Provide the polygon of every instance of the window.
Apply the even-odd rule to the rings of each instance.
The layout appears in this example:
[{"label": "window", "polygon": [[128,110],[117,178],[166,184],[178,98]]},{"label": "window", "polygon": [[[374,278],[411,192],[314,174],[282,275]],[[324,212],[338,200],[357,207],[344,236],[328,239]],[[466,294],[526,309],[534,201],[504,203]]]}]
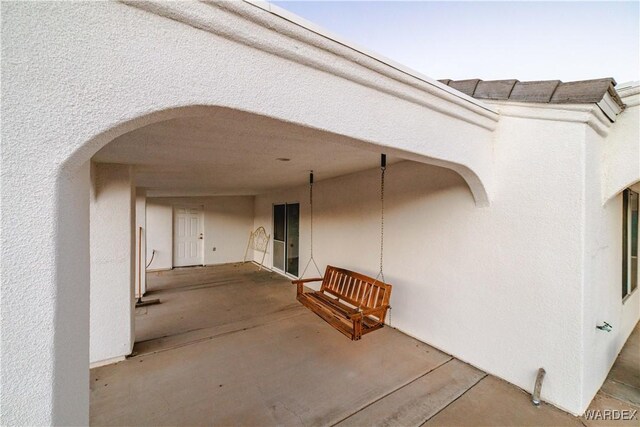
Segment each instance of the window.
[{"label": "window", "polygon": [[623,258],[622,297],[624,298],[636,289],[638,284],[638,222],[639,200],[639,194],[627,188],[623,193]]}]

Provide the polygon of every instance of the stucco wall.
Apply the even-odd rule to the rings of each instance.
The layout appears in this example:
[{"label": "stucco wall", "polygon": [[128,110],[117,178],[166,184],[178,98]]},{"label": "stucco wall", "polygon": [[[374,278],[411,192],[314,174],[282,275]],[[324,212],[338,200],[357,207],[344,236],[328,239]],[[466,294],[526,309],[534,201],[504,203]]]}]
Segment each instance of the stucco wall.
[{"label": "stucco wall", "polygon": [[[146,240],[147,250],[147,265],[150,261],[147,271],[171,269],[173,256],[172,248],[173,218],[172,206],[169,204],[164,204],[153,198],[147,198],[146,218],[147,230]],[[151,259],[154,249],[156,255]]]},{"label": "stucco wall", "polygon": [[[584,241],[584,313],[583,336],[584,344],[583,376],[584,380],[582,399],[583,406],[587,406],[602,385],[619,352],[629,336],[640,317],[640,294],[637,290],[623,301],[621,294],[622,280],[622,240],[623,198],[620,192],[615,197],[603,196],[603,192],[607,191],[607,186],[601,185],[604,171],[611,166],[607,158],[612,152],[612,148],[625,146],[625,152],[636,150],[640,142],[637,135],[638,123],[638,107],[634,107],[620,117],[620,129],[615,124],[614,131],[606,139],[587,129],[585,149],[585,183],[583,190],[585,201],[584,214],[585,218]],[[634,159],[628,156],[623,167],[615,172],[623,176],[633,170]],[[595,328],[607,321],[614,329],[608,333]],[[640,184],[635,184],[632,188],[638,191]],[[631,127],[637,128],[632,132]],[[603,205],[603,198],[607,200]]]},{"label": "stucco wall", "polygon": [[[640,296],[637,290],[623,302],[621,295],[622,277],[622,190],[629,185],[638,192],[640,185],[640,95],[636,87],[621,91],[622,100],[627,106],[606,136],[599,135],[588,128],[586,132],[585,157],[585,184],[583,188],[585,203],[584,296],[584,321],[583,330],[584,338],[583,386],[582,404],[587,405],[601,386],[621,349],[640,317]],[[596,329],[595,325],[602,325],[606,320],[614,329],[609,333]]]},{"label": "stucco wall", "polygon": [[621,91],[622,101],[627,105],[624,113],[619,116],[607,137],[605,142],[600,145],[598,153],[602,162],[600,182],[594,184],[601,188],[601,203],[605,202],[628,186],[640,181],[640,87],[636,86]]},{"label": "stucco wall", "polygon": [[[254,196],[248,197],[216,197],[203,200],[205,212],[204,250],[206,265],[241,261],[244,256],[249,235],[252,230],[254,215]],[[212,251],[215,246],[216,250]]]},{"label": "stucco wall", "polygon": [[[146,274],[144,274],[146,262],[146,236],[147,232],[146,221],[146,190],[143,188],[136,188],[135,191],[136,198],[135,211],[136,224],[134,240],[136,245],[135,262],[135,286],[134,290],[136,298],[139,297],[139,289],[143,296],[146,291]],[[142,228],[142,240],[139,236],[139,228]],[[142,274],[139,274],[140,264],[142,264]]]},{"label": "stucco wall", "polygon": [[106,164],[91,164],[92,179],[90,209],[90,250],[91,264],[90,291],[90,362],[94,364],[121,358],[132,351],[134,340],[134,317],[135,249],[134,228],[135,202],[134,189],[132,185],[132,168],[128,165]]},{"label": "stucco wall", "polygon": [[[585,124],[506,118],[501,121],[495,143],[497,192],[493,205],[487,208],[477,208],[464,181],[453,171],[407,162],[388,167],[386,186],[385,228],[385,277],[393,286],[391,324],[403,331],[527,390],[532,391],[538,367],[544,367],[547,372],[543,392],[544,399],[574,413],[582,412],[582,289],[583,197],[579,190],[583,185],[583,166],[580,161],[584,144]],[[315,255],[321,266],[332,264],[375,275],[377,270],[379,237],[379,171],[375,170],[326,181],[319,181],[314,188],[315,218]],[[263,225],[272,232],[272,203],[301,202],[301,264],[308,260],[308,198],[306,187],[256,197],[256,226]],[[271,249],[266,264],[271,266]]]},{"label": "stucco wall", "polygon": [[147,211],[148,241],[149,255],[154,248],[157,256],[148,270],[172,268],[173,238],[173,207],[181,204],[202,206],[204,213],[203,241],[204,253],[204,264],[209,265],[241,261],[245,253],[248,237],[253,225],[253,207],[254,200],[253,196],[223,197],[189,197],[167,198],[149,198]]}]

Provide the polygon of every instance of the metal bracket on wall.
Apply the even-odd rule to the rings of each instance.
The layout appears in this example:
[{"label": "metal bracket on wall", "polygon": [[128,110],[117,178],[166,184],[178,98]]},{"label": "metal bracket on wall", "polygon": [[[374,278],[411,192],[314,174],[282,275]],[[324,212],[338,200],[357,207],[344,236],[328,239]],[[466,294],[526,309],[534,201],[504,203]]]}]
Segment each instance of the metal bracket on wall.
[{"label": "metal bracket on wall", "polygon": [[605,322],[602,322],[605,324],[601,325],[597,325],[596,328],[600,330],[606,331],[607,332],[611,332],[612,328],[612,327],[609,323]]}]

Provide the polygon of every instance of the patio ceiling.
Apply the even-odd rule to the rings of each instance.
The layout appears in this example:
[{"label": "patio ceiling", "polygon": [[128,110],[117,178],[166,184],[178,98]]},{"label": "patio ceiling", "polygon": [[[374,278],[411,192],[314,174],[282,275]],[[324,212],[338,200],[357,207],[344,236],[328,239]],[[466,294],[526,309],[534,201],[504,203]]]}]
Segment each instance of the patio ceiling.
[{"label": "patio ceiling", "polygon": [[[316,177],[320,180],[377,167],[379,163],[380,149],[372,146],[371,151],[363,150],[361,141],[265,117],[229,109],[217,109],[207,116],[178,118],[156,123],[140,128],[119,137],[100,150],[92,159],[97,162],[135,165],[135,185],[148,188],[148,194],[154,196],[205,195],[251,195],[307,183],[309,170],[314,170]],[[388,157],[390,163],[400,161],[398,157]]]}]

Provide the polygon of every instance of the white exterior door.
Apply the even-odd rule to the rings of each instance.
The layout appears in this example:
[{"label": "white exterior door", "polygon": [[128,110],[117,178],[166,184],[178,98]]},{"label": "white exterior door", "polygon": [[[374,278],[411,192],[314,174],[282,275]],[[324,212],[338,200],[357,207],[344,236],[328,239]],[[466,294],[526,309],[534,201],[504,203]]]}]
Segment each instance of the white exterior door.
[{"label": "white exterior door", "polygon": [[174,247],[173,266],[178,267],[199,265],[203,265],[203,210],[199,207],[186,207],[176,206],[174,209]]}]

